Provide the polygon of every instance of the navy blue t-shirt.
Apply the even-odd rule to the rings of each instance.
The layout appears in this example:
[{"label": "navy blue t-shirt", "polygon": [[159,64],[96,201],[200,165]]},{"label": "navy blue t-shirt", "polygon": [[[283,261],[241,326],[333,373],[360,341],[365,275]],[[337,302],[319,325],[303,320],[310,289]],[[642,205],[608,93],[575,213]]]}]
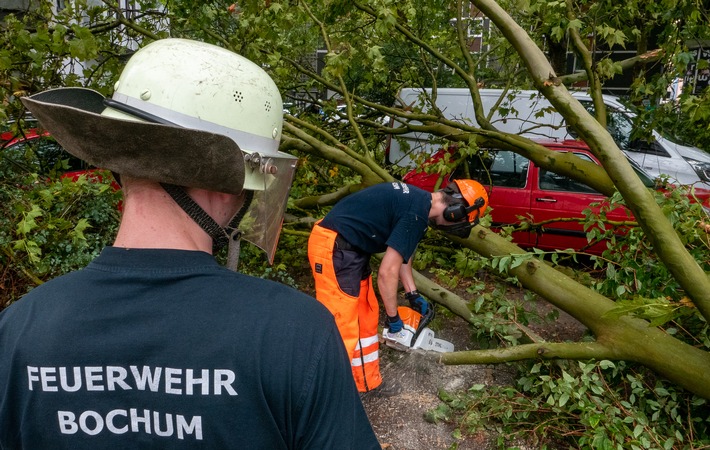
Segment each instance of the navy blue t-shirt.
[{"label": "navy blue t-shirt", "polygon": [[380,449],[356,391],[348,359],[332,315],[316,300],[283,285],[232,272],[218,265],[211,255],[197,251],[161,250],[129,250],[109,247],[86,268],[43,284],[0,313],[0,449],[40,449],[237,448],[260,449]]},{"label": "navy blue t-shirt", "polygon": [[371,254],[382,252],[391,247],[399,252],[405,262],[409,261],[428,226],[428,217],[431,206],[431,193],[416,187],[399,182],[391,182],[371,186],[346,197],[337,203],[321,222],[321,226],[338,232],[351,244],[366,253]]}]

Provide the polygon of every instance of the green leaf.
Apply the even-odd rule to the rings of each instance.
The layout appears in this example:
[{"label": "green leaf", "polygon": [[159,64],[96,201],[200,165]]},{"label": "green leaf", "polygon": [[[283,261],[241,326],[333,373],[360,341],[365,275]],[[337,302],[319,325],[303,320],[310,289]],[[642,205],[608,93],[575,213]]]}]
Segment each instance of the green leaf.
[{"label": "green leaf", "polygon": [[568,402],[570,397],[569,394],[565,393],[563,393],[560,397],[559,402],[559,406],[562,407]]},{"label": "green leaf", "polygon": [[668,396],[670,395],[668,391],[664,388],[660,386],[659,386],[655,388],[654,389],[654,393],[659,396]]},{"label": "green leaf", "polygon": [[603,415],[599,414],[594,414],[590,416],[589,417],[589,423],[592,428],[596,428],[597,426],[601,421],[604,417]]},{"label": "green leaf", "polygon": [[636,438],[640,438],[638,437],[643,433],[644,429],[645,428],[641,425],[636,425],[634,428],[633,432],[633,436]]},{"label": "green leaf", "polygon": [[599,362],[599,366],[603,369],[615,368],[617,366],[611,361],[607,360],[603,360]]},{"label": "green leaf", "polygon": [[16,228],[19,235],[27,235],[38,226],[35,220],[43,215],[43,211],[38,206],[33,204],[30,211],[24,214],[23,215],[23,219],[19,221]]}]

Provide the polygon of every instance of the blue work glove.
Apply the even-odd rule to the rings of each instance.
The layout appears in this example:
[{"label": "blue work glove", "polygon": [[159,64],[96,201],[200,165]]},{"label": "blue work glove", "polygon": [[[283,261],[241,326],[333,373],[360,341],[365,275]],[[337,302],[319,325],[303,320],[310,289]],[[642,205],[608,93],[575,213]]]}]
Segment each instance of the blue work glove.
[{"label": "blue work glove", "polygon": [[401,319],[397,313],[394,317],[387,316],[386,321],[385,319],[385,324],[388,329],[390,333],[396,333],[402,330],[404,325]]},{"label": "blue work glove", "polygon": [[426,315],[430,307],[429,302],[423,297],[416,291],[409,292],[405,294],[405,298],[409,301],[410,307],[424,316]]}]

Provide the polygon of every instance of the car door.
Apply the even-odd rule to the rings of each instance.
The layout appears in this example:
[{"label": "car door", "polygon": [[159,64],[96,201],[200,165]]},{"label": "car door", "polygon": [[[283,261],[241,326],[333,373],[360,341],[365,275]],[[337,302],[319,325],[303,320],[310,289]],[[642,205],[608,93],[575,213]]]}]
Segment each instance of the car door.
[{"label": "car door", "polygon": [[[531,209],[530,213],[536,223],[541,225],[536,232],[531,233],[531,245],[545,250],[570,248],[576,250],[584,249],[592,253],[600,253],[606,248],[603,243],[597,244],[590,248],[586,248],[588,244],[583,224],[576,220],[584,218],[583,210],[590,208],[590,204],[606,202],[606,197],[588,186],[572,179],[535,166],[532,173],[534,181],[531,192]],[[629,220],[625,208],[618,208],[608,214],[608,219],[615,220]],[[597,163],[588,153],[581,151],[574,151],[575,155],[584,160]],[[598,211],[600,207],[596,206],[591,209]]]}]

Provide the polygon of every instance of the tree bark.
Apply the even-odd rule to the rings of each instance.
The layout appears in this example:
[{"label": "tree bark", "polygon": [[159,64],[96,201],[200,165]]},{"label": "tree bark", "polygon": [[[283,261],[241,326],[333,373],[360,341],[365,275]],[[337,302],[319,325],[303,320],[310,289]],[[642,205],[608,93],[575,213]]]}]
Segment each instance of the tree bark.
[{"label": "tree bark", "polygon": [[[616,306],[613,301],[585,287],[538,259],[530,259],[519,266],[508,270],[508,274],[516,277],[527,288],[544,298],[552,304],[576,318],[591,330],[596,338],[596,343],[538,343],[521,345],[516,347],[491,350],[481,350],[444,354],[441,361],[447,364],[481,364],[513,361],[523,359],[600,359],[633,361],[641,364],[696,395],[710,400],[710,354],[674,338],[658,328],[649,326],[647,321],[626,316],[618,318],[607,317],[607,313]],[[450,236],[452,240],[461,244],[486,257],[513,255],[526,255],[523,250],[487,229],[477,225],[467,240]],[[438,296],[436,290],[424,291],[435,301],[447,305],[453,305],[457,314],[462,310],[456,295],[447,291]],[[467,320],[470,313],[467,308],[462,317]]]},{"label": "tree bark", "polygon": [[538,89],[547,97],[552,104],[578,132],[598,158],[630,208],[654,247],[659,257],[692,300],[705,320],[710,322],[710,280],[700,266],[688,252],[669,222],[664,216],[651,194],[640,181],[626,158],[608,133],[565,88],[557,78],[543,53],[521,27],[493,0],[472,0],[472,3],[493,21],[506,38],[514,47],[526,65],[527,69]]}]

